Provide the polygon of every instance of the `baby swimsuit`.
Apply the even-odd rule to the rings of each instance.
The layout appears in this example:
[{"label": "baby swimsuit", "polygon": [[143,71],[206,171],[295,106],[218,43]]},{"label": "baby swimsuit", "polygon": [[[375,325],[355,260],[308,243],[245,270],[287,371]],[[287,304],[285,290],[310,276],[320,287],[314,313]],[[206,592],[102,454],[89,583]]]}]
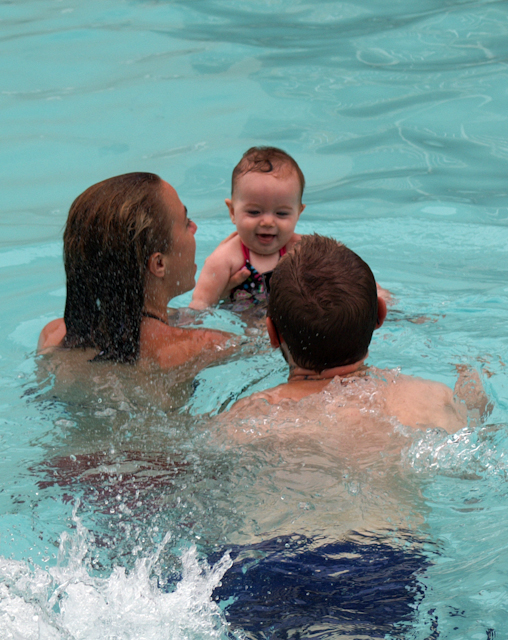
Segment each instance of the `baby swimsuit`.
[{"label": "baby swimsuit", "polygon": [[[230,300],[234,305],[234,311],[242,311],[254,305],[266,302],[269,291],[269,283],[273,270],[260,274],[250,262],[250,250],[241,242],[242,251],[245,259],[244,266],[249,269],[250,274],[244,282],[233,289],[230,294]],[[286,254],[286,247],[282,247],[279,252],[279,258]],[[241,309],[236,303],[241,303]]]}]

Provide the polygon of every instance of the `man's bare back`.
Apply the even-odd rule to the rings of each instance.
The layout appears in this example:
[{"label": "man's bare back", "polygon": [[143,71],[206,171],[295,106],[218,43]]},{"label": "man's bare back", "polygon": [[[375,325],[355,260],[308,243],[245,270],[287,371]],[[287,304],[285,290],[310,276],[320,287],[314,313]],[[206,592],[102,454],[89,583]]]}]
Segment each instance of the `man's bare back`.
[{"label": "man's bare back", "polygon": [[[406,455],[427,430],[434,429],[438,438],[465,428],[471,420],[480,417],[485,398],[477,373],[463,372],[474,385],[468,384],[462,374],[454,391],[443,384],[371,367],[363,369],[360,375],[337,376],[326,380],[296,380],[240,400],[230,410],[216,418],[216,436],[226,447],[242,450],[244,459],[262,461],[264,469],[256,471],[256,465],[248,462],[248,482],[253,485],[243,498],[245,479],[238,480],[238,510],[245,514],[245,523],[234,539],[243,543],[259,536],[288,535],[298,532],[312,537],[318,533],[328,539],[338,539],[352,531],[381,533],[396,527],[403,531],[419,526],[425,506],[421,503],[414,477],[404,472]],[[252,499],[252,495],[260,496],[259,502]],[[279,497],[270,501],[266,495]],[[468,388],[467,397],[461,392]]]},{"label": "man's bare back", "polygon": [[[244,440],[281,429],[288,436],[292,430],[300,432],[304,429],[315,436],[322,430],[322,437],[345,445],[350,440],[354,448],[356,436],[371,434],[372,440],[370,445],[386,443],[386,438],[392,436],[397,425],[423,430],[435,428],[451,433],[458,431],[468,424],[468,408],[465,402],[448,387],[441,383],[408,376],[393,371],[365,368],[361,372],[346,376],[329,379],[297,379],[239,401],[229,412],[228,423],[235,432],[235,437]],[[243,428],[246,423],[253,425],[252,419],[263,416],[265,420],[255,420],[255,429]]]}]

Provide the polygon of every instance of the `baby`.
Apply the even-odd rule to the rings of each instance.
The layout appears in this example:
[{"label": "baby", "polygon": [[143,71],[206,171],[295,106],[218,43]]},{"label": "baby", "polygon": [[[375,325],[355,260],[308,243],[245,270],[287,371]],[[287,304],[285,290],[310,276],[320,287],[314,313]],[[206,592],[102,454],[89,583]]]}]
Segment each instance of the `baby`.
[{"label": "baby", "polygon": [[243,301],[248,306],[264,301],[269,290],[269,278],[279,259],[300,240],[300,236],[294,233],[295,227],[301,213],[305,207],[301,201],[305,183],[303,173],[294,159],[281,149],[270,147],[253,147],[246,152],[233,171],[231,199],[225,199],[232,221],[238,230],[222,242],[206,260],[196,285],[190,307],[201,310],[218,303],[231,277],[243,268],[250,270],[249,278],[230,293],[231,302]]}]

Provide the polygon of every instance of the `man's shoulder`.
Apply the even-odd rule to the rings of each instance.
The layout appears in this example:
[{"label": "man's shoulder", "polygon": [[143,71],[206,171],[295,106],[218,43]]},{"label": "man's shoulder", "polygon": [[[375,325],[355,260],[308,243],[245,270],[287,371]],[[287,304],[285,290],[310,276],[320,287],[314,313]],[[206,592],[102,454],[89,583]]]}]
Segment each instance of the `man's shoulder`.
[{"label": "man's shoulder", "polygon": [[347,419],[369,406],[373,418],[380,420],[395,418],[402,424],[414,428],[441,428],[452,433],[467,425],[467,412],[465,406],[454,398],[453,391],[442,383],[402,374],[396,370],[386,370],[371,368],[362,374],[348,377],[336,377],[328,381],[302,381],[299,385],[283,384],[263,392],[257,393],[235,405],[234,409],[245,416],[258,410],[261,405],[271,406],[284,404],[286,408],[303,401],[306,410],[321,410],[326,405],[327,413],[341,413]]},{"label": "man's shoulder", "polygon": [[425,398],[443,403],[453,400],[453,390],[443,383],[415,376],[398,373],[389,377],[385,378],[387,383],[385,392],[388,398],[394,397],[403,398],[406,400],[420,400]]},{"label": "man's shoulder", "polygon": [[372,393],[376,390],[380,384],[386,385],[385,381],[366,375],[356,375],[345,378],[337,377],[326,379],[308,379],[283,383],[270,389],[255,394],[238,402],[234,406],[240,405],[246,407],[252,401],[263,401],[269,404],[275,405],[285,401],[291,401],[296,403],[307,398],[307,404],[315,402],[319,404],[322,400],[321,394],[324,390],[329,395],[343,394],[347,386],[348,396],[351,400],[358,394],[365,391],[365,381],[369,380]]},{"label": "man's shoulder", "polygon": [[400,374],[393,379],[392,384],[388,384],[385,389],[386,409],[397,417],[401,423],[414,428],[426,428],[439,427],[451,433],[458,431],[467,424],[467,409],[463,403],[457,401],[451,388],[441,382]]},{"label": "man's shoulder", "polygon": [[[383,382],[364,376],[347,378],[345,382],[339,377],[328,379],[292,381],[253,395],[239,401],[226,413],[222,415],[221,421],[233,438],[243,440],[255,439],[265,435],[287,438],[297,437],[303,435],[316,438],[333,446],[350,449],[351,440],[357,433],[378,432],[384,437],[392,427],[389,421],[384,420],[385,416],[376,391]],[[371,411],[364,411],[368,404]]]},{"label": "man's shoulder", "polygon": [[256,393],[247,398],[238,401],[234,406],[234,408],[239,406],[245,409],[253,403],[262,403],[272,405],[277,405],[283,402],[291,402],[296,403],[305,398],[309,398],[318,394],[326,388],[331,380],[318,380],[312,381],[311,380],[298,382],[287,382],[261,392]]}]

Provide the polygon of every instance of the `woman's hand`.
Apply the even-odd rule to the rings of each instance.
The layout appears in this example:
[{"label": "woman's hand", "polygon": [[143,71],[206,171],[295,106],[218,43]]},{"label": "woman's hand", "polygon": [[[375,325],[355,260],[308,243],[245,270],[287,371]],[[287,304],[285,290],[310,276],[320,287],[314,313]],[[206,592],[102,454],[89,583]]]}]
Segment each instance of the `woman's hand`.
[{"label": "woman's hand", "polygon": [[250,274],[250,270],[244,266],[238,271],[234,274],[231,277],[225,288],[221,294],[220,299],[227,299],[233,289],[244,282],[248,278]]}]

